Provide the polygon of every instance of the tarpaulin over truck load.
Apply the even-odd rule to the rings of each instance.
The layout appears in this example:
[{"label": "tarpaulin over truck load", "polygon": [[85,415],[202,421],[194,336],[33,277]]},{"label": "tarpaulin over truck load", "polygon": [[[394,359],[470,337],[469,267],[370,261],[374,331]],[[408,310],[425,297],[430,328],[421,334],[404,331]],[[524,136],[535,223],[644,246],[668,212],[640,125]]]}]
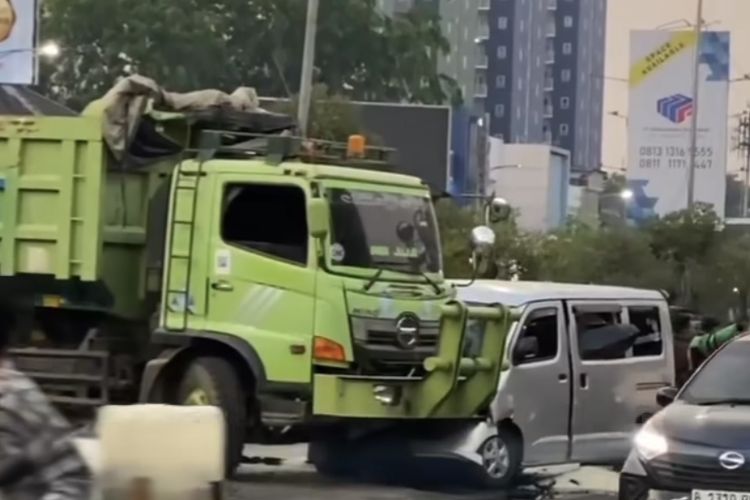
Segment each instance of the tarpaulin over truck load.
[{"label": "tarpaulin over truck load", "polygon": [[[139,75],[133,75],[120,81],[99,100],[89,105],[83,114],[101,116],[103,121],[103,137],[114,159],[121,162],[132,145],[143,154],[134,156],[160,156],[177,152],[181,145],[170,143],[170,139],[149,126],[148,120],[161,120],[173,118],[195,122],[204,122],[208,128],[213,123],[231,125],[238,129],[256,133],[273,133],[293,127],[293,122],[290,117],[269,112],[261,108],[255,89],[248,87],[240,87],[230,94],[214,89],[208,89],[185,93],[169,92],[149,78]],[[145,154],[143,150],[150,150],[152,154]]]}]

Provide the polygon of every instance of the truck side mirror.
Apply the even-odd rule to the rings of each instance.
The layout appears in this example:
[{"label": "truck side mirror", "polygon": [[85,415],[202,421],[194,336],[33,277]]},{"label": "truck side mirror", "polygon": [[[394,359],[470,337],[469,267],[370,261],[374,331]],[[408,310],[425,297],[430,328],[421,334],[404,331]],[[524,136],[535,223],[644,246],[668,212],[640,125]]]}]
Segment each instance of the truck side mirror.
[{"label": "truck side mirror", "polygon": [[308,200],[307,209],[307,216],[308,230],[311,236],[318,239],[323,239],[327,236],[329,224],[328,207],[325,201],[320,198],[313,198]]},{"label": "truck side mirror", "polygon": [[512,214],[512,210],[510,204],[504,199],[495,197],[488,202],[485,208],[485,224],[488,225],[505,221],[509,219]]},{"label": "truck side mirror", "polygon": [[527,337],[522,337],[516,346],[513,358],[516,364],[521,363],[530,358],[533,358],[537,356],[539,352],[539,343],[537,338],[529,336]]}]

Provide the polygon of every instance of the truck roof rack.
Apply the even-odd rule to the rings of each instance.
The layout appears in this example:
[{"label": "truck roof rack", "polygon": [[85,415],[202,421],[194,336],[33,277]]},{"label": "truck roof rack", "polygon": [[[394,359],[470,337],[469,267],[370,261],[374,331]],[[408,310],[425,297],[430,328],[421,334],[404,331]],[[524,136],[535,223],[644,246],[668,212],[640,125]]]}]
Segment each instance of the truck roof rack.
[{"label": "truck roof rack", "polygon": [[352,154],[347,143],[305,138],[292,135],[287,131],[277,134],[259,134],[216,129],[202,129],[198,148],[190,150],[204,160],[215,158],[237,159],[251,157],[265,157],[268,165],[278,165],[286,160],[294,159],[307,163],[311,163],[385,171],[393,171],[394,167],[390,160],[396,149],[383,147],[364,147],[360,154]]},{"label": "truck roof rack", "polygon": [[[213,158],[244,159],[251,157],[265,157],[268,164],[277,165],[286,160],[296,159],[303,162],[386,171],[394,171],[392,160],[395,152],[393,148],[367,146],[361,149],[358,154],[351,154],[347,143],[296,137],[296,123],[290,115],[261,111],[239,111],[221,108],[216,108],[177,114],[154,115],[142,120],[129,150],[136,164],[148,164],[159,158],[180,154],[194,154],[204,160]],[[171,130],[169,123],[188,124],[178,126],[186,130],[187,136],[179,139],[164,131]]]}]

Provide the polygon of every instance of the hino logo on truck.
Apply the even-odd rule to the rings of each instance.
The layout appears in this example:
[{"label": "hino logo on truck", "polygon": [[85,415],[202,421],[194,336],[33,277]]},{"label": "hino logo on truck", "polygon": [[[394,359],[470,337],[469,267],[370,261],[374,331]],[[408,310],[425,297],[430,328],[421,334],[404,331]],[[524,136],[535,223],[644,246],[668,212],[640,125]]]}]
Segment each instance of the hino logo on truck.
[{"label": "hino logo on truck", "polygon": [[412,314],[402,314],[396,321],[396,340],[399,346],[404,349],[413,349],[418,344],[419,338],[419,319]]}]

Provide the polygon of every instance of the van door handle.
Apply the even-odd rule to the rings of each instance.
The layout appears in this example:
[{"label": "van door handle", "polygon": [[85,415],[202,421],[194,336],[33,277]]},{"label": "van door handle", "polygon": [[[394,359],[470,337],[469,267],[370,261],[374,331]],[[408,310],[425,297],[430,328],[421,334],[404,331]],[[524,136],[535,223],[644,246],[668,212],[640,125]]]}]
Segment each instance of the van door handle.
[{"label": "van door handle", "polygon": [[588,389],[588,379],[587,374],[583,373],[581,374],[580,375],[580,387],[583,389]]},{"label": "van door handle", "polygon": [[232,284],[226,281],[220,280],[222,281],[218,281],[211,284],[211,288],[218,291],[232,291],[234,288]]},{"label": "van door handle", "polygon": [[568,377],[567,374],[559,374],[558,376],[558,380],[561,382],[566,382],[568,381]]}]

